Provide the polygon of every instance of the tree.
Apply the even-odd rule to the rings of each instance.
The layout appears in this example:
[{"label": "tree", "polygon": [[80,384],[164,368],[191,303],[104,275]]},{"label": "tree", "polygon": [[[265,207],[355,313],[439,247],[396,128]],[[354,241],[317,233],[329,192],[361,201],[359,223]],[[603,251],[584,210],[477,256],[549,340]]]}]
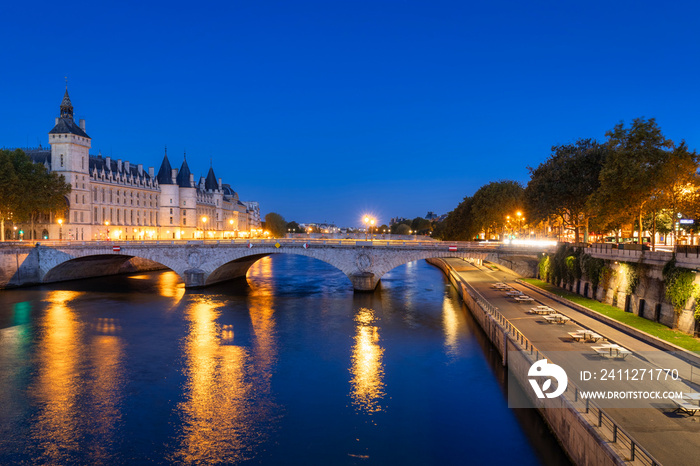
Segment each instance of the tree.
[{"label": "tree", "polygon": [[403,223],[400,223],[396,225],[395,234],[402,235],[408,235],[411,229],[407,224]]},{"label": "tree", "polygon": [[492,182],[480,188],[473,196],[471,212],[474,223],[478,230],[484,230],[488,235],[501,235],[503,232],[507,216],[523,209],[523,195],[524,189],[521,184],[515,181],[507,180]]},{"label": "tree", "polygon": [[286,224],[286,231],[293,233],[303,233],[304,231],[299,225],[296,221],[292,221]]},{"label": "tree", "polygon": [[609,152],[600,173],[600,186],[592,200],[592,205],[599,210],[607,225],[613,225],[623,223],[638,223],[639,231],[643,231],[642,223],[645,211],[658,206],[652,206],[654,200],[660,197],[659,190],[663,183],[663,166],[669,155],[669,149],[673,149],[673,142],[664,137],[654,119],[636,118],[628,129],[621,122],[605,134],[608,138],[607,145]]},{"label": "tree", "polygon": [[584,232],[584,241],[587,241],[589,220],[594,211],[589,201],[600,185],[599,176],[607,155],[607,147],[591,139],[582,139],[573,144],[554,146],[550,157],[535,169],[528,167],[531,178],[524,192],[525,204],[532,221],[543,221],[555,216],[567,229],[575,231],[575,241],[579,243],[581,228]]},{"label": "tree", "polygon": [[[42,215],[47,215],[64,212],[67,206],[66,199],[71,190],[71,185],[65,182],[65,177],[54,172],[49,173],[43,165],[34,163],[21,149],[13,152],[4,151],[6,156],[10,159],[16,176],[15,183],[11,185],[14,189],[14,198],[18,200],[10,206],[14,222],[30,222],[29,238],[35,239],[35,225]],[[1,170],[9,170],[3,161]]]},{"label": "tree", "polygon": [[473,201],[472,197],[467,196],[463,200],[453,211],[449,212],[445,220],[437,223],[433,236],[436,238],[444,240],[467,241],[471,240],[478,234],[478,229],[475,224],[471,212]]},{"label": "tree", "polygon": [[404,225],[407,227],[406,230],[407,231],[411,229],[412,222],[409,220],[402,220],[401,222],[395,223],[391,225],[391,233],[394,234],[402,234],[404,233],[399,233],[398,230],[400,225]]},{"label": "tree", "polygon": [[18,185],[18,178],[15,172],[9,150],[0,150],[0,241],[5,241],[5,229],[4,227],[5,221],[11,218],[14,211],[17,209],[20,198],[17,187]]},{"label": "tree", "polygon": [[287,232],[287,223],[285,219],[280,215],[276,213],[272,212],[265,215],[265,223],[267,231],[269,231],[272,237],[284,237]]},{"label": "tree", "polygon": [[416,217],[411,223],[411,229],[412,231],[422,235],[427,234],[430,232],[432,226],[430,221],[422,217]]}]

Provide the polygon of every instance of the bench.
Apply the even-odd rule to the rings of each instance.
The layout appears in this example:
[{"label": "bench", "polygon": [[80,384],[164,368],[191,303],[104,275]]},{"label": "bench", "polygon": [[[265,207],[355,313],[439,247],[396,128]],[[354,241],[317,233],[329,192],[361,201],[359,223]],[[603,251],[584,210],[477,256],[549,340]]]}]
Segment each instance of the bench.
[{"label": "bench", "polygon": [[676,404],[677,408],[673,412],[682,412],[692,416],[698,411],[700,411],[700,406],[688,402],[684,400],[679,400],[674,398],[670,400]]}]

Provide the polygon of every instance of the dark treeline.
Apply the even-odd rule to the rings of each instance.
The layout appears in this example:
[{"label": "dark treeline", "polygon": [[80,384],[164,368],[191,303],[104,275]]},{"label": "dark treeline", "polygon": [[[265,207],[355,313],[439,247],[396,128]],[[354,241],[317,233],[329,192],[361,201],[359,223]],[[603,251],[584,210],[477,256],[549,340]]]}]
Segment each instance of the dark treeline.
[{"label": "dark treeline", "polygon": [[514,232],[535,231],[538,237],[552,236],[552,231],[571,233],[575,242],[587,241],[590,233],[630,236],[635,231],[649,234],[653,243],[656,233],[664,234],[673,232],[675,217],[695,218],[700,210],[698,194],[698,154],[688,149],[685,141],[676,143],[665,137],[654,119],[637,118],[627,128],[622,122],[606,133],[607,141],[601,142],[590,139],[581,139],[572,143],[552,147],[550,156],[536,168],[528,167],[530,179],[526,187],[517,182],[507,180],[491,182],[464,199],[435,230],[434,237],[450,240],[471,240],[482,234],[486,238],[502,238]]}]

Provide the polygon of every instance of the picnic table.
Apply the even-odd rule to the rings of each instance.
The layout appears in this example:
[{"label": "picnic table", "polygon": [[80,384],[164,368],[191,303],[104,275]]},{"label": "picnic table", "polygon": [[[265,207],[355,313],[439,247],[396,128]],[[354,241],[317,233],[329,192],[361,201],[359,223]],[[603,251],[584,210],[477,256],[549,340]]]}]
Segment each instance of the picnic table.
[{"label": "picnic table", "polygon": [[548,323],[565,324],[565,323],[570,321],[570,318],[561,314],[554,313],[546,316],[544,318]]},{"label": "picnic table", "polygon": [[594,346],[591,348],[599,355],[605,357],[623,359],[633,353],[625,348],[619,345],[615,344],[604,344],[606,345]]},{"label": "picnic table", "polygon": [[574,332],[567,332],[574,340],[579,341],[591,341],[595,342],[604,338],[601,335],[586,329]]},{"label": "picnic table", "polygon": [[546,306],[536,306],[538,307],[531,308],[529,312],[533,314],[542,315],[548,315],[556,312],[555,310]]}]

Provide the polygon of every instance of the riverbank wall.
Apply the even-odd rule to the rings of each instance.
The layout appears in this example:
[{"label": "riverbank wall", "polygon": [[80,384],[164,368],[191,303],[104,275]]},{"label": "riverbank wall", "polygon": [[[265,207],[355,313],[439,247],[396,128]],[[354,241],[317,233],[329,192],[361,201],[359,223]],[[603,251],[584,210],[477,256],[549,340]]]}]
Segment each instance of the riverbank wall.
[{"label": "riverbank wall", "polygon": [[612,428],[614,436],[606,432],[608,429],[602,421],[606,417],[600,409],[587,405],[583,413],[575,404],[578,400],[576,389],[566,391],[563,395],[556,398],[538,399],[531,392],[527,375],[530,368],[536,361],[544,358],[522,333],[498,312],[496,308],[483,298],[444,261],[440,259],[427,259],[428,262],[442,270],[463,300],[469,310],[500,354],[504,365],[509,366],[509,372],[530,396],[530,401],[543,417],[573,462],[578,465],[624,465],[635,455],[634,446],[627,451],[621,443],[626,435],[616,427]]}]

